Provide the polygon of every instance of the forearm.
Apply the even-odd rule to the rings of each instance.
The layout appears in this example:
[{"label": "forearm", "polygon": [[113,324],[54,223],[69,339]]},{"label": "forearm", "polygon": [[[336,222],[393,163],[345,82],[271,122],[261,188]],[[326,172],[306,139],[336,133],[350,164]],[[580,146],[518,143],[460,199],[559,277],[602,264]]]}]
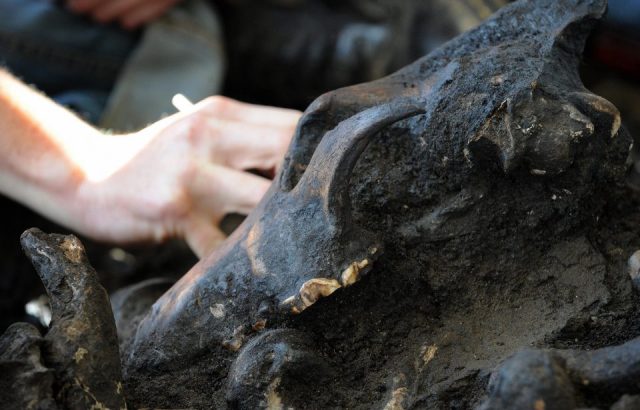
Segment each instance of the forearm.
[{"label": "forearm", "polygon": [[249,169],[259,169],[269,173],[281,161],[300,114],[294,111],[246,104],[220,97],[207,98],[185,111],[163,119],[136,133],[121,136],[105,135],[55,103],[0,70],[0,193],[11,197],[64,226],[96,239],[117,242],[160,240],[172,236],[182,236],[202,256],[225,236],[216,226],[227,212],[248,213],[259,201],[270,185],[270,180],[245,172]]},{"label": "forearm", "polygon": [[42,214],[62,224],[72,228],[77,228],[79,215],[76,208],[80,206],[75,197],[79,186],[88,179],[102,177],[108,170],[101,166],[101,161],[105,161],[107,156],[105,138],[100,132],[70,112],[36,91],[25,85],[0,68],[0,192],[20,202]]}]

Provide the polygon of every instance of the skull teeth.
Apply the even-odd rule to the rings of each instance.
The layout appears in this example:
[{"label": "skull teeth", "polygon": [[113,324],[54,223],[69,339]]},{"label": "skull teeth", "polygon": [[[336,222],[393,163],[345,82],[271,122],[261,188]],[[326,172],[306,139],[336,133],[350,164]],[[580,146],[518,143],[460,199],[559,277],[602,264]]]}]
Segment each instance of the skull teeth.
[{"label": "skull teeth", "polygon": [[337,279],[323,278],[314,278],[307,281],[302,285],[297,295],[290,296],[282,302],[282,305],[290,306],[291,312],[295,314],[299,314],[322,298],[330,295],[340,288],[351,286],[359,280],[361,271],[370,265],[369,259],[352,262],[340,275],[341,284]]}]

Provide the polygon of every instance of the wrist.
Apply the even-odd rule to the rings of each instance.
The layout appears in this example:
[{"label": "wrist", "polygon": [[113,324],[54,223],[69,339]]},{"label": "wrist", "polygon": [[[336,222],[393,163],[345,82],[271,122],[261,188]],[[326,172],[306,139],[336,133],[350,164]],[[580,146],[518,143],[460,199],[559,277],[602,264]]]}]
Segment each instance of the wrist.
[{"label": "wrist", "polygon": [[67,204],[73,229],[94,239],[101,240],[119,242],[130,239],[123,229],[127,230],[131,220],[135,218],[135,212],[129,205],[129,198],[140,190],[130,186],[130,181],[122,177],[122,172],[147,144],[152,139],[153,135],[148,133],[139,132],[126,135],[110,135],[101,133],[94,136],[92,140],[87,142],[87,151],[85,156],[78,150],[78,156],[75,161],[78,165],[81,177],[77,180],[73,190],[64,191],[62,198],[62,202]]}]

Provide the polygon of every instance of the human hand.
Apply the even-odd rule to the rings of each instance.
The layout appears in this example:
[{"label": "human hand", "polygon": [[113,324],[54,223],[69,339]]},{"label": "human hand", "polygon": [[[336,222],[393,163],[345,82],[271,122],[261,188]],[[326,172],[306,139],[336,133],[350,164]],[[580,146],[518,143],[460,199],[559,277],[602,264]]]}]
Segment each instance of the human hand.
[{"label": "human hand", "polygon": [[97,21],[102,23],[119,22],[124,28],[133,29],[150,22],[161,16],[172,7],[181,0],[67,0],[66,3],[71,11],[81,14],[85,14]]},{"label": "human hand", "polygon": [[281,163],[300,115],[298,111],[246,104],[222,97],[209,97],[185,111],[166,118],[137,133],[124,136],[108,136],[109,145],[101,149],[94,161],[85,161],[85,181],[80,184],[76,192],[80,225],[76,229],[94,238],[115,242],[160,241],[169,237],[184,237],[195,253],[202,257],[225,238],[218,225],[225,214],[232,213],[248,214],[255,206],[270,186],[270,180],[245,171],[255,169],[271,175]]}]

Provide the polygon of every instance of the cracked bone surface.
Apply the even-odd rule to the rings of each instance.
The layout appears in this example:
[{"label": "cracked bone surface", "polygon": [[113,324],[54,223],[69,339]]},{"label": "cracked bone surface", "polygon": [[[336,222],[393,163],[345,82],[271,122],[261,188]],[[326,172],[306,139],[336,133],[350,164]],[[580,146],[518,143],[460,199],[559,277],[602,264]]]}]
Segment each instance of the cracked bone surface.
[{"label": "cracked bone surface", "polygon": [[[585,89],[577,71],[588,32],[606,10],[605,0],[520,0],[504,8],[480,25],[398,72],[380,80],[338,90],[319,97],[307,110],[300,122],[282,170],[262,202],[220,249],[206,257],[152,305],[148,306],[165,284],[153,281],[124,291],[115,301],[122,352],[128,402],[137,407],[176,408],[471,408],[482,404],[491,371],[524,347],[561,348],[573,352],[622,344],[637,335],[637,299],[623,264],[640,246],[637,226],[623,223],[638,203],[623,184],[631,141],[614,106]],[[547,383],[551,397],[579,407],[620,408],[636,400],[637,384],[620,384],[620,389],[607,389],[607,375],[625,374],[620,360],[609,363],[621,372],[599,373],[589,353],[574,354],[570,366],[542,357],[549,374],[574,369],[604,378],[586,396],[571,380],[572,391]],[[515,355],[513,368],[529,371],[531,360]],[[626,351],[634,355],[638,348],[632,343]]]}]

